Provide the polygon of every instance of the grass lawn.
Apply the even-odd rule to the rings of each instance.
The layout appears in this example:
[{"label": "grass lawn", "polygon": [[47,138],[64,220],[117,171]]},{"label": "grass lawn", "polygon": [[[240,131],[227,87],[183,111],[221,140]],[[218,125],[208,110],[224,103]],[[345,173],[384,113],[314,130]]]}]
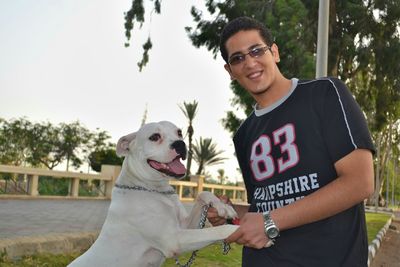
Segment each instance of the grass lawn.
[{"label": "grass lawn", "polygon": [[[197,254],[197,256],[192,267],[241,267],[241,261],[242,247],[238,245],[232,244],[230,252],[226,255],[222,254],[221,242],[200,250]],[[0,255],[0,267],[64,267],[79,255],[37,255],[25,257],[15,262],[8,260],[6,255]],[[367,213],[366,216],[367,220],[368,242],[371,243],[378,233],[386,223],[390,216],[385,214]],[[181,264],[185,264],[190,257],[191,253],[186,253],[179,258]],[[163,267],[171,267],[175,266],[175,260],[169,259],[164,263]]]},{"label": "grass lawn", "polygon": [[379,232],[383,227],[391,216],[391,215],[384,214],[378,213],[366,213],[366,217],[368,236],[368,243],[371,244],[371,243],[375,238]]}]

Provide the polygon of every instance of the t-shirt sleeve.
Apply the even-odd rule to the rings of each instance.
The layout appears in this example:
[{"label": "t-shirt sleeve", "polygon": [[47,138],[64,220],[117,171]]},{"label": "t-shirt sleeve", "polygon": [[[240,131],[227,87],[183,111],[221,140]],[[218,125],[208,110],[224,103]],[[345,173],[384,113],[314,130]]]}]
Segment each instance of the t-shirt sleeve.
[{"label": "t-shirt sleeve", "polygon": [[331,159],[335,162],[342,158],[354,150],[359,148],[371,150],[374,154],[374,148],[365,117],[361,109],[349,90],[343,82],[334,78],[330,78],[329,81],[328,87],[325,93],[322,116],[322,130],[324,137]]}]

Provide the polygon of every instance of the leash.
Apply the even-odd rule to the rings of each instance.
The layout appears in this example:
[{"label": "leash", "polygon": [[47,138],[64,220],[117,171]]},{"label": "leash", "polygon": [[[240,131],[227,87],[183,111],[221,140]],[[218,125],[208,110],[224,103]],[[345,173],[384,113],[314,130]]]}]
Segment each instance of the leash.
[{"label": "leash", "polygon": [[[179,261],[178,257],[175,258],[175,262],[177,266],[182,267],[190,267],[193,263],[197,255],[198,250],[194,250],[196,251],[193,251],[190,257],[186,263],[187,264],[181,264]],[[199,223],[199,229],[203,229],[204,228],[207,217],[207,215],[208,209],[212,206],[210,205],[204,205],[202,209],[202,211]],[[222,250],[223,255],[227,255],[230,250],[230,245],[224,241],[223,240],[222,247],[223,252]]]}]

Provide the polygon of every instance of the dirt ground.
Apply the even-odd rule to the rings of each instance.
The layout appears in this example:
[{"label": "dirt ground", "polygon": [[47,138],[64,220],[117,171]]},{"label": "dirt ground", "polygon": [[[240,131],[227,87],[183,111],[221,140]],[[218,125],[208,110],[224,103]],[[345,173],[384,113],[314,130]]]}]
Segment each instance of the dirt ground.
[{"label": "dirt ground", "polygon": [[369,267],[400,267],[400,210],[395,213],[396,217],[392,221],[391,225],[388,229],[382,241],[377,253],[371,263]]}]

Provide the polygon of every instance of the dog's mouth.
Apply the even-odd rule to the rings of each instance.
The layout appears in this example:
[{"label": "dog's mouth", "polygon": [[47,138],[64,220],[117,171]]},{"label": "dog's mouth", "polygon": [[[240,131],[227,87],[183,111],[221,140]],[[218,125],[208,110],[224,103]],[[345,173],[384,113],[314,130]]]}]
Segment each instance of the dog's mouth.
[{"label": "dog's mouth", "polygon": [[186,174],[186,170],[185,166],[181,163],[180,158],[181,160],[181,156],[177,156],[174,160],[168,163],[162,163],[154,160],[148,159],[147,161],[150,166],[154,169],[158,171],[167,175],[168,176],[178,178],[183,176]]}]

